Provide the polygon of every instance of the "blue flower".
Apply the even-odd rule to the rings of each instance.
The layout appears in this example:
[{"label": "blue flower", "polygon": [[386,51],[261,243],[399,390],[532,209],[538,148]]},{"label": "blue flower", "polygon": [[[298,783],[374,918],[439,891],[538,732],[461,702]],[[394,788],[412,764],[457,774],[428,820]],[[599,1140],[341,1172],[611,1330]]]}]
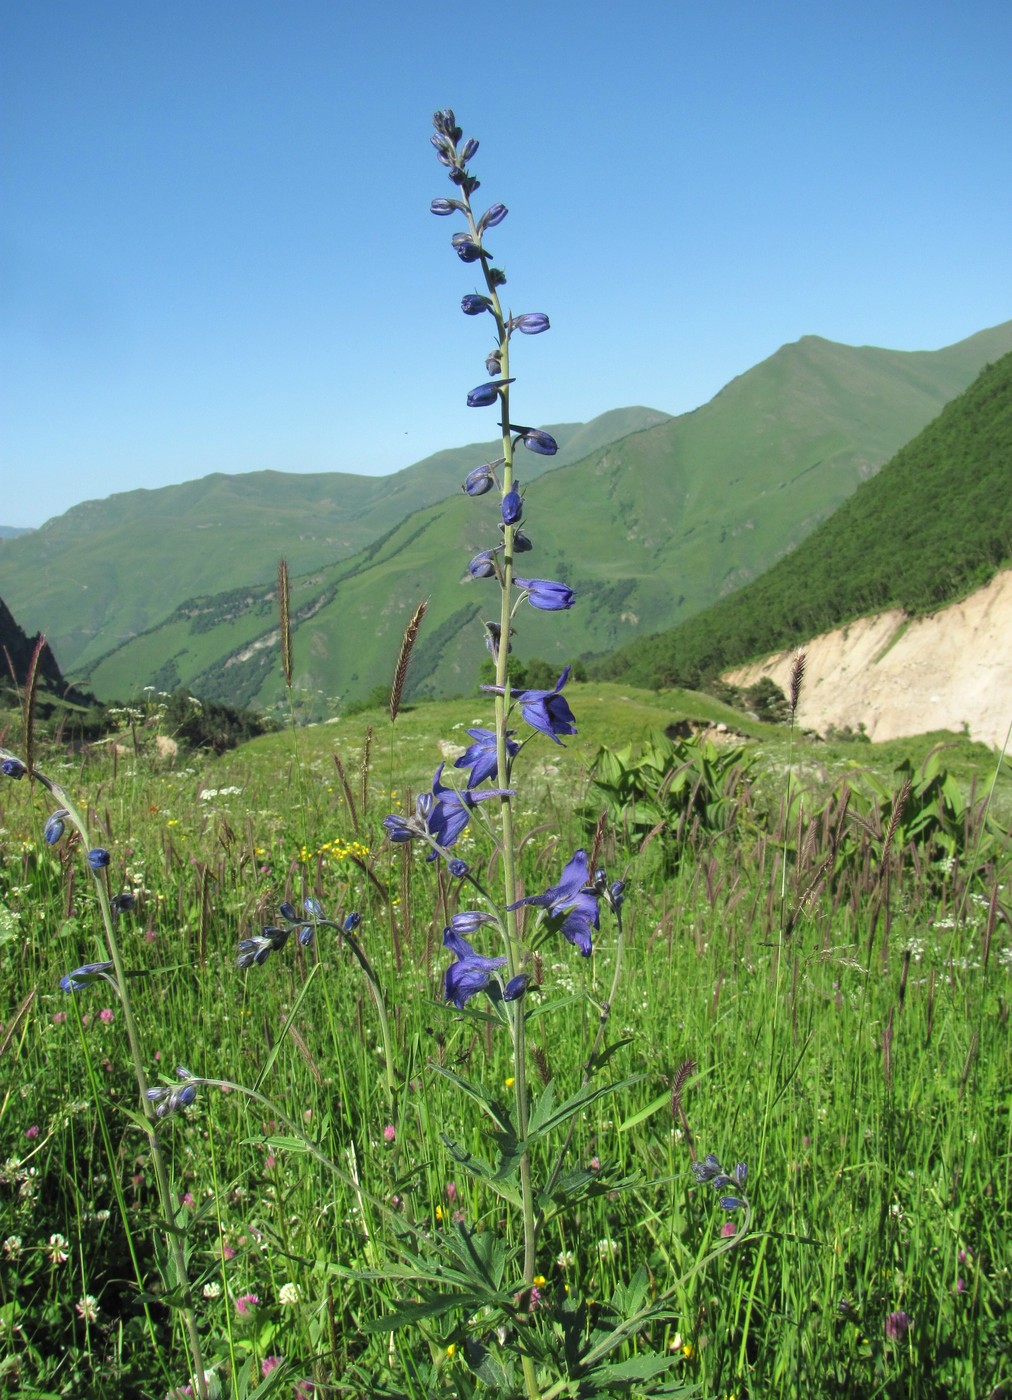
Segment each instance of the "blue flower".
[{"label": "blue flower", "polygon": [[[730,1174],[725,1171],[716,1155],[711,1153],[702,1162],[696,1161],[691,1164],[691,1169],[698,1184],[711,1184],[717,1191],[732,1185],[744,1193],[748,1172],[747,1164],[743,1162],[737,1163]],[[741,1208],[746,1205],[744,1194],[740,1196],[725,1195],[720,1197],[720,1204],[723,1209],[733,1211]]]},{"label": "blue flower", "polygon": [[447,216],[457,211],[465,212],[465,207],[462,201],[454,199],[437,198],[432,200],[430,206],[430,212],[438,216]]},{"label": "blue flower", "polygon": [[110,855],[108,851],[102,848],[93,848],[88,851],[87,856],[88,863],[92,870],[95,871],[108,867],[110,863]]},{"label": "blue flower", "polygon": [[550,329],[549,317],[544,313],[527,313],[511,318],[507,325],[510,331],[517,330],[524,334],[538,334]]},{"label": "blue flower", "polygon": [[15,780],[19,780],[25,776],[28,770],[25,764],[20,760],[12,756],[4,758],[0,764],[0,770],[6,776]]},{"label": "blue flower", "polygon": [[529,974],[521,973],[508,981],[503,991],[503,1000],[512,1001],[520,999],[525,994],[529,981]]},{"label": "blue flower", "polygon": [[489,297],[477,294],[468,294],[461,299],[461,308],[465,315],[475,316],[492,310],[492,302]]},{"label": "blue flower", "polygon": [[441,777],[445,766],[442,762],[435,772],[431,792],[418,795],[414,817],[406,818],[393,814],[384,818],[382,824],[393,842],[406,842],[420,836],[433,846],[427,859],[436,860],[441,852],[454,844],[469,822],[472,810],[477,803],[486,799],[513,795],[511,790],[488,789],[479,793],[458,790],[442,784]]},{"label": "blue flower", "polygon": [[476,579],[490,577],[495,574],[495,566],[494,561],[496,550],[486,550],[473,557],[468,564],[468,572],[471,578]]},{"label": "blue flower", "polygon": [[66,809],[58,809],[49,816],[44,828],[44,839],[47,845],[56,845],[62,837],[65,831],[65,820],[69,814]]},{"label": "blue flower", "polygon": [[113,968],[113,963],[110,961],[85,964],[60,979],[60,986],[66,993],[77,992],[84,988],[99,977],[105,977]]},{"label": "blue flower", "polygon": [[503,496],[501,509],[504,525],[512,525],[521,519],[523,508],[523,500],[518,490],[515,487]]},{"label": "blue flower", "polygon": [[577,947],[583,956],[590,956],[592,949],[592,930],[600,928],[597,898],[588,883],[589,874],[586,850],[580,849],[566,865],[559,883],[540,895],[525,897],[508,906],[508,911],[527,905],[545,909],[550,931],[561,931],[566,939]]},{"label": "blue flower", "polygon": [[261,934],[239,941],[238,949],[237,967],[242,970],[254,965],[260,966],[264,964],[272,951],[278,951],[284,947],[291,933],[291,929],[272,926],[263,927]]},{"label": "blue flower", "polygon": [[508,212],[507,207],[500,203],[496,203],[483,213],[477,223],[477,229],[480,235],[488,228],[496,226],[505,218]]},{"label": "blue flower", "polygon": [[463,262],[470,263],[477,261],[483,256],[483,249],[473,239],[469,234],[461,232],[454,235],[451,241],[455,251]]},{"label": "blue flower", "polygon": [[[474,741],[455,762],[454,766],[462,769],[471,768],[467,784],[468,789],[476,788],[482,781],[495,775],[497,767],[496,735],[494,731],[481,728],[473,728],[466,731]],[[509,729],[506,736],[507,751],[511,759],[519,752],[520,745],[511,737],[515,731]]]},{"label": "blue flower", "polygon": [[487,493],[495,483],[495,476],[492,464],[485,464],[472,470],[465,479],[462,489],[469,495],[473,497],[478,497]]},{"label": "blue flower", "polygon": [[468,393],[466,401],[468,407],[488,407],[496,402],[502,389],[507,385],[515,382],[515,377],[488,382],[478,386]]},{"label": "blue flower", "polygon": [[[178,1086],[164,1086],[146,1089],[146,1098],[151,1102],[157,1104],[156,1113],[159,1119],[179,1111],[193,1103],[197,1093],[196,1085],[187,1082]],[[189,1071],[183,1066],[178,1066],[176,1072],[179,1078],[185,1081],[189,1081],[192,1077]]]},{"label": "blue flower", "polygon": [[457,879],[462,879],[470,873],[470,868],[467,862],[459,858],[455,858],[447,861],[447,867],[451,875]]},{"label": "blue flower", "polygon": [[533,606],[541,610],[565,610],[573,605],[575,595],[572,589],[563,583],[547,580],[514,577],[514,585],[527,591],[527,601]]},{"label": "blue flower", "polygon": [[554,455],[558,450],[558,445],[555,439],[548,433],[538,430],[528,430],[524,434],[522,439],[524,447],[541,455]]},{"label": "blue flower", "polygon": [[456,955],[457,959],[447,970],[445,978],[445,997],[461,1010],[469,998],[486,988],[493,972],[508,963],[505,956],[491,958],[478,955],[468,941],[448,926],[444,931],[444,945]]},{"label": "blue flower", "polygon": [[[561,692],[567,682],[571,668],[566,666],[560,676],[554,689],[550,691],[533,689],[514,692],[512,698],[519,703],[523,717],[529,725],[560,743],[559,735],[576,734],[575,718],[566,700],[562,697]],[[482,690],[503,694],[503,688],[484,684]]]},{"label": "blue flower", "polygon": [[450,919],[450,928],[453,933],[460,935],[472,934],[484,925],[491,924],[496,922],[495,916],[481,911],[459,911]]}]

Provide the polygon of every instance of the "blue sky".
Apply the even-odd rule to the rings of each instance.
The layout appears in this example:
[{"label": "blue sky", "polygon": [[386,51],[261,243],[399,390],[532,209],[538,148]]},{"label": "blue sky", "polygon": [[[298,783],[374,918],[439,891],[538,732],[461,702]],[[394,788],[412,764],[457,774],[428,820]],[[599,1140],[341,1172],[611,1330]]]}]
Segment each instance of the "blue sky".
[{"label": "blue sky", "polygon": [[552,332],[518,343],[514,416],[528,422],[579,421],[634,402],[678,413],[702,404],[734,376],[803,334],[900,349],[935,349],[1010,318],[1012,9],[1007,0],[819,3],[760,0],[611,4],[517,0],[502,6],[351,5],[337,0],[180,0],[158,5],[129,0],[36,0],[5,6],[0,22],[0,525],[37,525],[82,500],[224,472],[262,469],[388,473],[442,448],[493,436],[493,415],[465,408],[465,392],[485,378],[486,328],[458,311],[475,278],[448,248],[456,223],[428,214],[430,198],[453,193],[428,144],[432,109],[448,105],[482,146],[472,168],[483,182],[475,203],[504,201],[511,214],[486,240],[506,273],[512,310],[549,312]]}]

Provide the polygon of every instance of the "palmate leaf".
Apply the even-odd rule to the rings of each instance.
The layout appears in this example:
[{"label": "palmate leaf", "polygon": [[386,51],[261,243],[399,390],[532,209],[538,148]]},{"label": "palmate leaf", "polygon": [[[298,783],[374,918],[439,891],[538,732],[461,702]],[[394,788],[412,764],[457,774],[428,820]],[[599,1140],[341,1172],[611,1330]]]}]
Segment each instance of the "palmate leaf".
[{"label": "palmate leaf", "polygon": [[517,1384],[514,1369],[509,1363],[509,1353],[504,1351],[498,1355],[474,1337],[470,1337],[465,1341],[464,1354],[471,1371],[494,1392],[509,1395],[515,1394]]},{"label": "palmate leaf", "polygon": [[448,1232],[445,1237],[445,1244],[459,1260],[464,1270],[475,1282],[489,1290],[489,1301],[508,1302],[509,1296],[501,1293],[502,1282],[507,1256],[517,1251],[510,1251],[502,1238],[489,1231],[477,1231],[461,1221],[456,1221],[453,1232]]},{"label": "palmate leaf", "polygon": [[641,1081],[646,1076],[637,1074],[608,1085],[595,1088],[585,1085],[556,1108],[544,1115],[543,1120],[536,1131],[529,1131],[527,1141],[522,1145],[526,1150],[534,1143],[564,1123],[598,1099],[625,1089]]},{"label": "palmate leaf", "polygon": [[429,1294],[416,1302],[402,1303],[390,1313],[378,1319],[365,1320],[361,1325],[364,1331],[371,1333],[392,1332],[431,1319],[444,1316],[456,1310],[475,1311],[488,1303],[488,1297],[483,1293],[462,1290],[452,1294]]},{"label": "palmate leaf", "polygon": [[[440,1133],[441,1140],[453,1159],[471,1175],[485,1182],[501,1197],[519,1208],[523,1205],[520,1193],[509,1184],[509,1179],[514,1176],[519,1162],[519,1153],[509,1155],[504,1152],[501,1157],[499,1167],[495,1168],[456,1143],[446,1133]],[[510,1134],[507,1139],[516,1147],[516,1141]]]}]

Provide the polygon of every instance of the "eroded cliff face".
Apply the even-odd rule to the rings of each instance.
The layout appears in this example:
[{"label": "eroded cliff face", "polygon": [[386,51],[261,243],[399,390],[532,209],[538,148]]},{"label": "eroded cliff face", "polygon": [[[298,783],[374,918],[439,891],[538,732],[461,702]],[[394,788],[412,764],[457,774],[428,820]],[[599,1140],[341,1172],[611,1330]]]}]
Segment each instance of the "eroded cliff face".
[{"label": "eroded cliff face", "polygon": [[[941,729],[959,732],[966,726],[973,739],[1001,748],[1012,723],[1012,568],[999,573],[987,587],[929,617],[909,618],[899,610],[872,615],[815,638],[798,640],[808,659],[798,714],[802,726],[823,733],[831,726],[856,729],[863,723],[870,738],[878,741]],[[744,687],[768,675],[787,693],[794,650],[726,673],[726,680]]]}]

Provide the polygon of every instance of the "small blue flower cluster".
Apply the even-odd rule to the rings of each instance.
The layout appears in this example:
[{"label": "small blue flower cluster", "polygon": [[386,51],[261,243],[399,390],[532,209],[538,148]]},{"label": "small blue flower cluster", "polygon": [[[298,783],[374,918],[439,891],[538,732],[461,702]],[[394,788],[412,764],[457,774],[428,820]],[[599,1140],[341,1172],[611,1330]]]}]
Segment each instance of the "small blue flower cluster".
[{"label": "small blue flower cluster", "polygon": [[340,922],[329,920],[319,900],[307,896],[303,902],[304,915],[300,916],[290,902],[284,900],[278,908],[282,923],[262,927],[260,934],[239,941],[237,965],[240,971],[255,965],[262,966],[273,951],[279,951],[284,947],[292,933],[296,933],[299,943],[304,947],[311,945],[319,928],[337,929],[347,936],[358,928],[361,921],[358,912],[351,912]]},{"label": "small blue flower cluster", "polygon": [[709,1153],[704,1160],[692,1162],[691,1168],[698,1184],[710,1184],[718,1191],[730,1186],[736,1187],[738,1194],[721,1196],[720,1204],[725,1210],[734,1211],[746,1206],[747,1202],[744,1193],[748,1172],[747,1165],[743,1162],[736,1165],[730,1173],[725,1171],[716,1155]]}]

